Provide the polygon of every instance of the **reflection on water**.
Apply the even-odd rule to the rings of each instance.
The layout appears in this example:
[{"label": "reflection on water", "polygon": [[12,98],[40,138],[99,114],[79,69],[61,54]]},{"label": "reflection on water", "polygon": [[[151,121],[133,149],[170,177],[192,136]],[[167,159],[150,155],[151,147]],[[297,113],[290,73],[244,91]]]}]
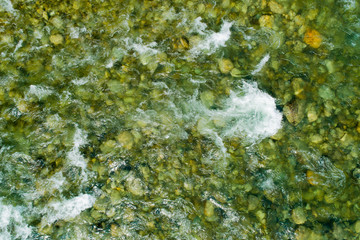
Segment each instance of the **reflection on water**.
[{"label": "reflection on water", "polygon": [[52,2],[46,1],[28,2],[0,0],[0,47],[1,51],[0,72],[0,183],[0,239],[354,239],[360,234],[360,194],[359,139],[360,135],[359,80],[360,7],[357,1],[288,1],[284,0],[216,1],[94,1]]}]

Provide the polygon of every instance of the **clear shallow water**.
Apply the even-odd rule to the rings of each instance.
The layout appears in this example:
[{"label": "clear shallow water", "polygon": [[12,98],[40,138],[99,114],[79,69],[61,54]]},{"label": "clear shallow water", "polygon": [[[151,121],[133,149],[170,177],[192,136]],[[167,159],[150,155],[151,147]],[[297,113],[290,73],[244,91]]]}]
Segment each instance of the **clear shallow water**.
[{"label": "clear shallow water", "polygon": [[360,180],[359,157],[360,112],[359,105],[359,3],[355,1],[232,1],[207,2],[111,1],[39,2],[1,1],[0,122],[1,157],[0,166],[0,239],[354,239],[360,234],[359,187]]}]

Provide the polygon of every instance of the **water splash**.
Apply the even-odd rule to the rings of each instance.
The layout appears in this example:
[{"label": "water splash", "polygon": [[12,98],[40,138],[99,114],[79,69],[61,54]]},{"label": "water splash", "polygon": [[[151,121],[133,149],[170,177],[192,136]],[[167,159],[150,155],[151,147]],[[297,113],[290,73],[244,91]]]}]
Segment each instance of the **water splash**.
[{"label": "water splash", "polygon": [[201,117],[197,125],[198,131],[202,134],[211,138],[222,150],[223,153],[225,149],[223,142],[225,138],[237,137],[241,137],[251,144],[255,143],[273,135],[281,128],[282,115],[276,108],[275,99],[268,94],[258,89],[257,84],[244,82],[242,88],[237,91],[231,91],[230,96],[224,101],[221,109],[208,109],[201,103],[197,102],[196,111],[200,112]]},{"label": "water splash", "polygon": [[32,232],[32,229],[26,224],[24,219],[22,215],[23,209],[20,207],[15,207],[11,205],[7,205],[3,204],[0,200],[0,239],[6,240],[9,239],[20,239],[24,240],[29,238]]},{"label": "water splash", "polygon": [[253,75],[254,75],[260,72],[265,65],[268,61],[270,59],[270,55],[268,54],[266,54],[256,66],[254,70],[250,73]]},{"label": "water splash", "polygon": [[219,47],[223,47],[226,46],[226,42],[230,39],[231,33],[230,29],[233,24],[234,23],[230,22],[224,21],[219,32],[215,32],[207,30],[206,29],[206,24],[201,23],[201,18],[197,18],[195,21],[192,31],[196,32],[202,36],[203,36],[203,39],[197,44],[188,51],[193,55],[196,56],[200,54],[205,53],[208,55],[213,54]]},{"label": "water splash", "polygon": [[0,12],[5,11],[12,13],[16,10],[14,9],[11,1],[9,0],[0,0]]},{"label": "water splash", "polygon": [[87,209],[92,207],[95,202],[95,197],[91,195],[87,194],[82,194],[78,196],[71,199],[60,201],[54,201],[49,203],[42,211],[45,215],[42,221],[42,226],[53,223],[58,220],[64,220],[68,221],[71,220],[77,216],[83,211]]}]

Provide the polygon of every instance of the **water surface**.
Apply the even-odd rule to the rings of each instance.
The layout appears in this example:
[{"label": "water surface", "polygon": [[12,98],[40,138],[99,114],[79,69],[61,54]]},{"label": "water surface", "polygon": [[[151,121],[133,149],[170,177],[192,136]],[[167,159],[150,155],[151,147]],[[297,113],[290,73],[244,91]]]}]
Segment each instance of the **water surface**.
[{"label": "water surface", "polygon": [[201,1],[114,1],[110,0],[36,1],[0,0],[0,156],[0,239],[297,239],[356,239],[360,233],[360,167],[359,163],[360,137],[360,58],[360,5],[356,0],[292,1],[285,0]]}]

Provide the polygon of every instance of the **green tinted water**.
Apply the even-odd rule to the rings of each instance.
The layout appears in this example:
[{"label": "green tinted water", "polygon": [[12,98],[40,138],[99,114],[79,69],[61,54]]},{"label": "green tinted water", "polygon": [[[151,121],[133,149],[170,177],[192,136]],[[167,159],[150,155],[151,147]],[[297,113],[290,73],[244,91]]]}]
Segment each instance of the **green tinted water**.
[{"label": "green tinted water", "polygon": [[359,163],[360,137],[360,58],[360,3],[354,0],[296,1],[277,0],[204,1],[32,1],[0,0],[0,87],[0,183],[0,239],[357,239],[360,235],[360,167]]}]

